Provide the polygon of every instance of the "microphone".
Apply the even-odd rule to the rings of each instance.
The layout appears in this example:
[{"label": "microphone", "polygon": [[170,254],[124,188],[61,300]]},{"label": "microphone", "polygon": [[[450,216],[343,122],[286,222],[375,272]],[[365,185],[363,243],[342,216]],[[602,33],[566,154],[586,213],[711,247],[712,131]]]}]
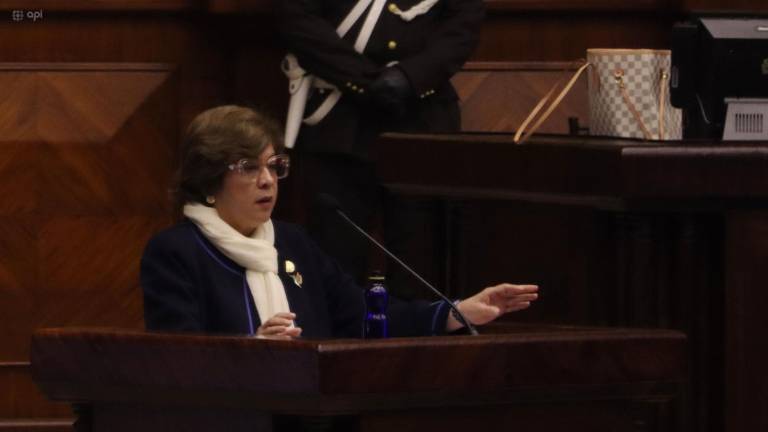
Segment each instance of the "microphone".
[{"label": "microphone", "polygon": [[317,195],[317,202],[324,207],[334,211],[366,238],[374,244],[431,290],[435,294],[441,299],[446,302],[455,313],[454,317],[458,317],[460,322],[467,328],[471,335],[475,336],[479,334],[473,325],[466,318],[456,306],[441,292],[433,286],[370,235],[353,221],[342,211],[341,206],[337,199],[326,193],[321,193]]}]

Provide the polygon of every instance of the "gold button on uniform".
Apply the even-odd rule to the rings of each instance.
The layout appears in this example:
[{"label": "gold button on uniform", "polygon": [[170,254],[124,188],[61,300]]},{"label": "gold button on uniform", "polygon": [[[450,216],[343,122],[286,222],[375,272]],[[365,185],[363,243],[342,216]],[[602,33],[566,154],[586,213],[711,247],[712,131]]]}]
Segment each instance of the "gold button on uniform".
[{"label": "gold button on uniform", "polygon": [[389,12],[394,13],[395,13],[399,10],[398,6],[394,3],[390,3],[388,6],[388,8]]},{"label": "gold button on uniform", "polygon": [[397,48],[397,42],[393,40],[391,41],[389,41],[387,45],[388,49],[393,50]]}]

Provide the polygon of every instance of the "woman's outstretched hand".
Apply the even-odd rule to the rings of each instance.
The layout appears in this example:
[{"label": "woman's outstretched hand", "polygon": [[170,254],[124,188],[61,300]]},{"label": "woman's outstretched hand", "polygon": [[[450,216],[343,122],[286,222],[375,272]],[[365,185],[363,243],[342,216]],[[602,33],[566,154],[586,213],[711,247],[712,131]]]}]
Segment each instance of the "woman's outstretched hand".
[{"label": "woman's outstretched hand", "polygon": [[[457,307],[472,324],[480,325],[488,323],[507,313],[517,311],[528,308],[533,301],[538,298],[538,285],[519,285],[504,283],[499,285],[486,288],[473,296],[459,302]],[[446,326],[447,331],[454,331],[464,326],[449,314]]]}]

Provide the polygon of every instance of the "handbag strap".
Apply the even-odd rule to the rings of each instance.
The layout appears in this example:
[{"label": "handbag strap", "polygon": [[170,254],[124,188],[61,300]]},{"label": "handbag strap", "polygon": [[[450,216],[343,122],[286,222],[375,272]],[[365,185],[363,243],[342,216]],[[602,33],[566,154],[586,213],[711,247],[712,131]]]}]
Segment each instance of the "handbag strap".
[{"label": "handbag strap", "polygon": [[613,76],[618,86],[624,102],[627,107],[638,124],[646,140],[653,139],[639,112],[629,97],[623,78],[624,76],[624,70],[618,67],[614,72]]},{"label": "handbag strap", "polygon": [[556,82],[550,90],[537,104],[518,129],[513,139],[515,144],[522,144],[532,135],[551,114],[561,102],[590,63],[585,61],[583,65],[580,66],[550,105],[526,133],[525,130],[529,123],[535,118],[538,113],[546,104],[555,92],[562,82],[562,78]]},{"label": "handbag strap", "polygon": [[668,85],[669,73],[664,69],[661,70],[660,89],[659,104],[658,111],[659,119],[658,117],[659,129],[659,139],[664,140],[666,135],[665,132],[665,112],[667,92]]}]

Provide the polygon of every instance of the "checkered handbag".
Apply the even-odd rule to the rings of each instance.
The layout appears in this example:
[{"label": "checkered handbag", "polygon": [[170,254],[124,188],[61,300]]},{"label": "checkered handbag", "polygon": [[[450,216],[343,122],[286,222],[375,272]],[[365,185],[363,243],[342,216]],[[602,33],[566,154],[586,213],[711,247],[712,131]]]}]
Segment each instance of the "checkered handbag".
[{"label": "checkered handbag", "polygon": [[583,61],[568,81],[561,80],[541,99],[518,129],[513,141],[518,144],[525,142],[556,108],[585,70],[589,69],[588,86],[588,98],[590,118],[590,134],[615,137],[638,138],[649,140],[673,140],[682,138],[682,111],[672,107],[668,95],[668,84],[671,62],[670,50],[628,49],[588,49],[587,60]]},{"label": "checkered handbag", "polygon": [[668,50],[630,49],[588,49],[587,54],[587,61],[590,65],[588,81],[588,95],[590,119],[590,134],[616,137],[639,138],[649,140],[674,140],[682,138],[682,111],[671,106],[669,95],[669,81],[671,62],[671,54]]}]

